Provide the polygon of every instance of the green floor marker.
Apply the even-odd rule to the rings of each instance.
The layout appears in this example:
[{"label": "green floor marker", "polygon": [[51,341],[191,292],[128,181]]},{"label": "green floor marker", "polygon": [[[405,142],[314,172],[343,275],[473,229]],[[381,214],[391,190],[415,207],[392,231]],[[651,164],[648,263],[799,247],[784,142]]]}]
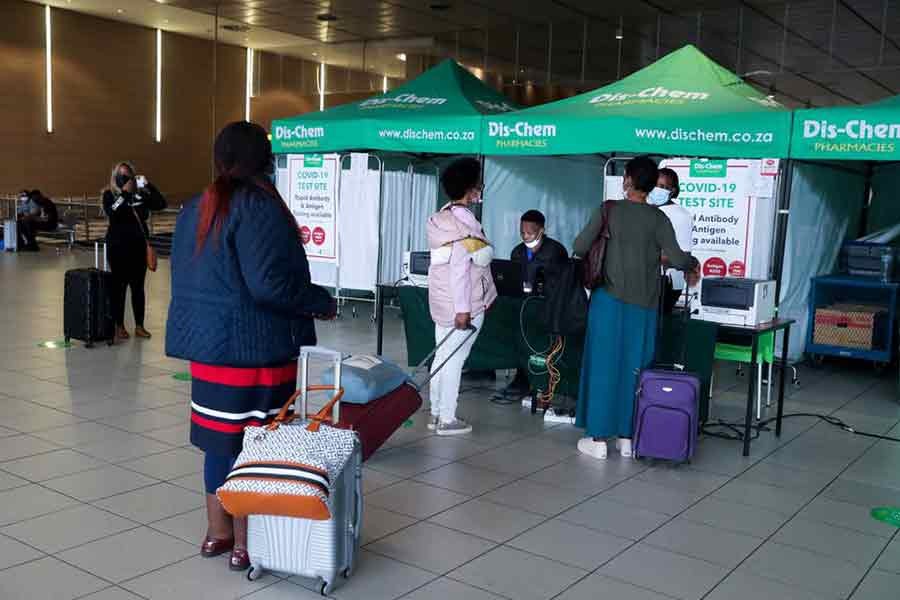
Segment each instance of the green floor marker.
[{"label": "green floor marker", "polygon": [[874,519],[894,526],[900,528],[900,507],[878,507],[871,510],[871,515]]},{"label": "green floor marker", "polygon": [[67,342],[64,340],[54,340],[46,341],[38,344],[38,347],[42,348],[51,349],[60,349],[71,348],[72,346],[71,342]]},{"label": "green floor marker", "polygon": [[413,427],[414,423],[413,419],[411,418],[409,419],[408,419],[404,422],[403,427],[408,428]]},{"label": "green floor marker", "polygon": [[190,372],[178,372],[173,375],[173,379],[180,381],[191,381],[192,379]]}]

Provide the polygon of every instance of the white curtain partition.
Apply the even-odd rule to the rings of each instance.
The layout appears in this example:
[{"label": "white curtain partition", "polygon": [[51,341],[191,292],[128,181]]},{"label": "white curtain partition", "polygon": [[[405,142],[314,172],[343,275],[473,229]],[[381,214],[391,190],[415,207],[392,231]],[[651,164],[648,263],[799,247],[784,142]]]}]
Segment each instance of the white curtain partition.
[{"label": "white curtain partition", "polygon": [[855,175],[847,171],[816,164],[795,164],[792,184],[790,213],[786,243],[780,311],[780,317],[796,319],[796,324],[792,327],[789,354],[790,361],[798,361],[804,354],[808,327],[809,297],[812,277],[833,273],[843,240],[855,238],[858,230],[865,182],[863,174]]},{"label": "white curtain partition", "polygon": [[391,285],[400,279],[404,251],[427,250],[426,223],[429,215],[436,210],[438,183],[436,171],[432,173],[424,173],[404,171],[385,171],[383,181],[382,246],[381,281]]},{"label": "white curtain partition", "polygon": [[486,233],[494,245],[498,259],[508,257],[512,249],[521,242],[519,228],[521,214],[530,209],[538,209],[547,219],[547,235],[562,243],[570,252],[575,238],[588,221],[593,211],[600,205],[603,191],[603,167],[606,160],[599,157],[488,157],[485,162],[485,186],[482,219]]}]

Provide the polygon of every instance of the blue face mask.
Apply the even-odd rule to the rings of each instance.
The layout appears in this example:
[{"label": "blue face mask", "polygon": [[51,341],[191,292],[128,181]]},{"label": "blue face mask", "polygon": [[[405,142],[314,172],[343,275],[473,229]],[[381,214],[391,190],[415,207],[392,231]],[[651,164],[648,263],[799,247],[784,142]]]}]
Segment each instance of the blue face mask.
[{"label": "blue face mask", "polygon": [[665,189],[656,186],[649,194],[647,198],[647,203],[651,205],[658,206],[664,205],[670,200],[671,192]]}]

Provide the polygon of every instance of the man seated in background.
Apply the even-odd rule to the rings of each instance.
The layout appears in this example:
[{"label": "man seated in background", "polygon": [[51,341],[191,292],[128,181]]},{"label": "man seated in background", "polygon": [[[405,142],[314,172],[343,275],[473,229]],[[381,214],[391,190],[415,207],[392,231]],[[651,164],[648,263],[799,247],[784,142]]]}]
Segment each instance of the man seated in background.
[{"label": "man seated in background", "polygon": [[[546,268],[558,263],[565,262],[568,258],[568,252],[562,244],[546,235],[545,231],[546,221],[545,216],[537,210],[529,210],[520,218],[520,234],[522,242],[511,251],[511,260],[522,265],[523,271],[523,286],[526,293],[543,294],[544,272]],[[528,373],[525,369],[520,368],[516,372],[515,378],[506,389],[496,395],[500,397],[518,395],[527,395],[529,391]]]},{"label": "man seated in background", "polygon": [[39,247],[36,238],[37,232],[51,232],[56,230],[58,226],[58,212],[55,204],[38,190],[27,191],[27,199],[20,200],[20,208],[17,215],[17,228],[22,251],[38,251]]}]

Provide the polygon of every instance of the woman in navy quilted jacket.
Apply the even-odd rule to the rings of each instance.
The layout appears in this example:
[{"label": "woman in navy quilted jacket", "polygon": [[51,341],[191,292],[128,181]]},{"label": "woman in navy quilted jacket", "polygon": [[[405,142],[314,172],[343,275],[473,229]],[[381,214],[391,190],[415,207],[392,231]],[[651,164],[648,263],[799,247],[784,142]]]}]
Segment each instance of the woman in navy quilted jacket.
[{"label": "woman in navy quilted jacket", "polygon": [[178,217],[172,249],[172,294],[166,333],[166,354],[191,361],[192,386],[190,442],[205,452],[204,474],[208,520],[207,536],[201,547],[202,556],[213,557],[231,551],[230,569],[243,570],[250,566],[246,546],[246,519],[230,518],[215,495],[241,450],[244,427],[269,422],[295,390],[296,360],[300,346],[316,344],[313,316],[333,316],[336,304],[325,290],[312,284],[307,260],[293,215],[268,178],[274,166],[270,143],[262,126],[238,121],[225,127],[215,140],[214,157],[217,178],[202,195],[187,203]]}]

